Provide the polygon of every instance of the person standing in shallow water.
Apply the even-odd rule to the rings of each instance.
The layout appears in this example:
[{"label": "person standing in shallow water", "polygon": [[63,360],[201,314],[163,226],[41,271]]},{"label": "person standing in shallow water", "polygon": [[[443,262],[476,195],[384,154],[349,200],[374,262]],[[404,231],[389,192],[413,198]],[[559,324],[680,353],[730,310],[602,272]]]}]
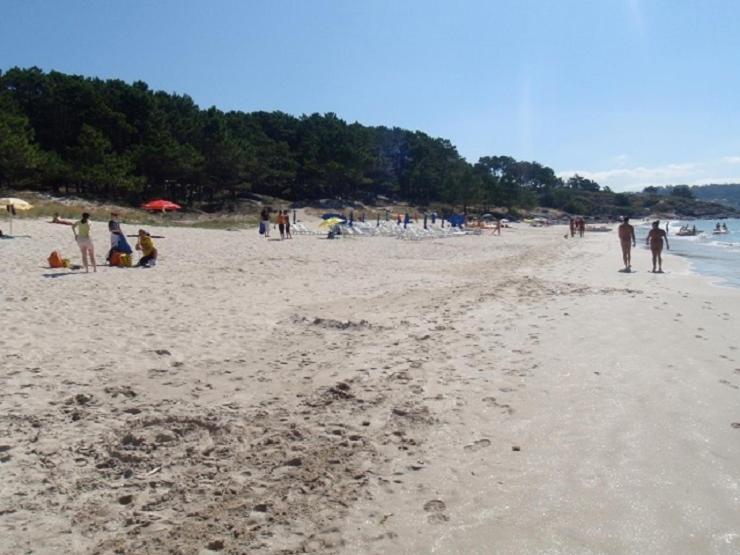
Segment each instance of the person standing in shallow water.
[{"label": "person standing in shallow water", "polygon": [[665,230],[660,228],[660,223],[657,219],[652,225],[652,228],[648,234],[646,242],[650,247],[652,254],[652,272],[656,273],[656,261],[658,269],[657,273],[663,273],[662,268],[662,258],[663,240],[665,239],[666,250],[669,250],[668,238]]},{"label": "person standing in shallow water", "polygon": [[623,222],[618,228],[618,233],[621,245],[623,260],[626,272],[631,272],[631,248],[636,246],[636,242],[634,228],[629,222],[629,217],[624,217]]}]

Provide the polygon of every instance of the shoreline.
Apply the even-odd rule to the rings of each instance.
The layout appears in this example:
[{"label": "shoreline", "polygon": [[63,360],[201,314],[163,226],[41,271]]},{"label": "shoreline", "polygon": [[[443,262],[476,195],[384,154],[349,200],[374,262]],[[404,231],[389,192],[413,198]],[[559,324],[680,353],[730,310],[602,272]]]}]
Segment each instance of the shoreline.
[{"label": "shoreline", "polygon": [[[283,242],[262,240],[256,233],[161,227],[160,263],[150,270],[101,268],[97,274],[51,272],[42,268],[51,249],[79,258],[70,235],[42,222],[27,221],[31,239],[0,243],[0,256],[15,261],[0,268],[7,328],[0,340],[0,358],[5,366],[0,397],[4,426],[0,525],[10,553],[180,550],[184,552],[457,553],[685,552],[726,554],[740,549],[740,510],[734,496],[740,477],[740,411],[740,360],[734,335],[740,310],[738,290],[713,286],[676,255],[665,257],[666,274],[649,274],[649,251],[637,249],[634,274],[623,274],[616,232],[564,240],[560,228],[513,227],[500,237],[484,235],[407,242],[385,237],[324,241],[307,235]],[[98,250],[108,241],[98,223],[92,232]]]}]

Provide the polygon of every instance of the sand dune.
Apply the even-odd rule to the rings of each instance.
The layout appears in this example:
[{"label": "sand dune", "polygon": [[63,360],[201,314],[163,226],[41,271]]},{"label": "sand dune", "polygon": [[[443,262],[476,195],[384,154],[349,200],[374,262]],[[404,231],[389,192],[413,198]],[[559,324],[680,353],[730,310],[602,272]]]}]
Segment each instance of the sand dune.
[{"label": "sand dune", "polygon": [[[740,355],[737,340],[740,294],[691,275],[682,259],[668,258],[664,275],[649,274],[647,251],[634,253],[636,274],[620,274],[619,241],[603,233],[566,241],[559,229],[514,228],[499,238],[487,235],[407,242],[391,238],[347,238],[334,242],[307,235],[290,241],[265,241],[254,232],[159,228],[161,260],[153,269],[99,268],[97,275],[45,269],[50,250],[80,259],[68,228],[23,219],[15,231],[32,237],[0,241],[1,304],[0,369],[0,553],[21,553],[736,553],[740,551]],[[92,225],[100,260],[108,241],[104,223]]]}]

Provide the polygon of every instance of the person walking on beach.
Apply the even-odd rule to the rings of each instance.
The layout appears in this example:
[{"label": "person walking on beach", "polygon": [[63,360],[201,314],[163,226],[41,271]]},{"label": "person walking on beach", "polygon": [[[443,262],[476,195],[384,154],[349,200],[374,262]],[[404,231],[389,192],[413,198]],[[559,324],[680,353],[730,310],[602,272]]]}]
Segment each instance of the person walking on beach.
[{"label": "person walking on beach", "polygon": [[269,237],[270,224],[269,211],[267,207],[264,207],[260,213],[260,227],[262,228],[265,238]]},{"label": "person walking on beach", "polygon": [[95,272],[97,271],[94,248],[90,234],[90,222],[89,224],[90,213],[83,213],[80,221],[73,224],[72,229],[77,243],[80,249],[84,268],[86,273],[89,273],[88,262],[88,256]]},{"label": "person walking on beach", "polygon": [[625,267],[625,272],[631,272],[631,247],[636,246],[636,242],[634,228],[629,222],[629,217],[623,217],[623,223],[618,228],[618,233],[621,245],[623,260]]},{"label": "person walking on beach", "polygon": [[577,223],[578,230],[580,239],[581,238],[583,238],[585,233],[585,219],[581,217],[579,217]]},{"label": "person walking on beach", "polygon": [[575,235],[576,227],[576,221],[573,217],[569,219],[570,236],[572,239]]},{"label": "person walking on beach", "polygon": [[666,232],[660,228],[660,222],[657,220],[653,222],[652,227],[646,239],[646,243],[649,244],[652,254],[652,272],[656,273],[656,261],[658,269],[657,273],[663,273],[662,268],[662,257],[663,241],[665,238],[665,244],[668,251],[670,249]]}]

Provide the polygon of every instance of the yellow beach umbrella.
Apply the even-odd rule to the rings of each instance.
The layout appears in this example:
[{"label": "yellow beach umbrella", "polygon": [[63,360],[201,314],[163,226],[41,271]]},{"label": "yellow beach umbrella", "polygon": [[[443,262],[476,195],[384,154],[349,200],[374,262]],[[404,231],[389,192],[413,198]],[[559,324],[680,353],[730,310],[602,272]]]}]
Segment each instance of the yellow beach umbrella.
[{"label": "yellow beach umbrella", "polygon": [[319,225],[319,227],[332,227],[340,223],[342,223],[345,221],[343,219],[335,217],[333,217],[322,221]]},{"label": "yellow beach umbrella", "polygon": [[4,198],[0,198],[0,207],[5,207],[9,214],[10,222],[10,235],[13,235],[13,216],[15,211],[26,211],[31,209],[32,205],[26,201],[18,198],[6,197]]},{"label": "yellow beach umbrella", "polygon": [[33,207],[31,204],[24,200],[17,198],[5,197],[7,198],[0,198],[0,207],[5,207],[12,206],[16,210],[24,211],[29,210]]}]

